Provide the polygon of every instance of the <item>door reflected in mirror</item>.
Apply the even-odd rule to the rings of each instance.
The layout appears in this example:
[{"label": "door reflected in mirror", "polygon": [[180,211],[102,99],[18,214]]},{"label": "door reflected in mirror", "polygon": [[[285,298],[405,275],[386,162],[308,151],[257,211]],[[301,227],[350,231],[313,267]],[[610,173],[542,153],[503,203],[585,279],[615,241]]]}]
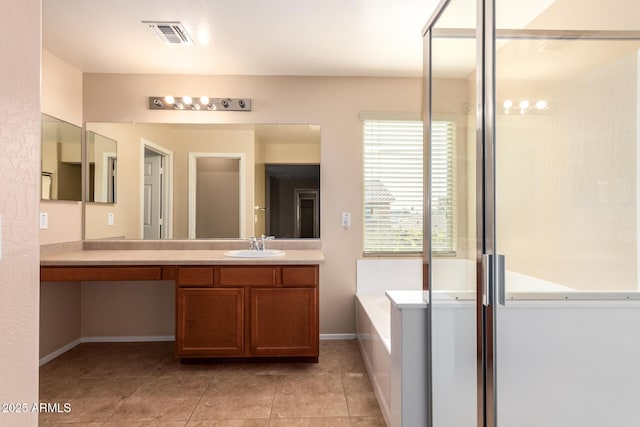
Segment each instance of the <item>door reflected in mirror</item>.
[{"label": "door reflected in mirror", "polygon": [[117,141],[91,131],[87,131],[88,168],[87,201],[103,203],[115,203],[117,199],[116,197],[117,185]]},{"label": "door reflected in mirror", "polygon": [[46,200],[59,200],[80,201],[82,193],[81,150],[81,138],[82,132],[80,127],[63,121],[43,113],[42,118],[41,170],[41,199]]},{"label": "door reflected in mirror", "polygon": [[285,238],[319,238],[319,202],[320,180],[320,166],[316,165],[268,164],[266,168],[266,197],[267,235],[273,235]]},{"label": "door reflected in mirror", "polygon": [[[117,173],[114,177],[114,189],[118,188],[116,201],[113,205],[87,204],[85,212],[85,239],[121,238],[130,239],[248,238],[252,236],[273,235],[277,238],[320,238],[320,217],[319,212],[320,126],[305,124],[197,124],[123,123],[93,123],[87,123],[87,130],[117,142]],[[268,187],[267,168],[285,166],[298,167],[314,167],[318,183],[291,186],[287,189],[289,204],[285,207],[269,207],[267,197]],[[240,170],[232,185],[222,185],[223,190],[233,190],[233,194],[219,195],[220,184],[222,175],[231,175],[230,171],[207,170],[211,165],[200,165],[200,184],[196,173],[196,163],[190,164],[193,160],[208,157],[243,159],[232,168]],[[280,216],[290,219],[290,225],[274,228],[271,222]]]}]

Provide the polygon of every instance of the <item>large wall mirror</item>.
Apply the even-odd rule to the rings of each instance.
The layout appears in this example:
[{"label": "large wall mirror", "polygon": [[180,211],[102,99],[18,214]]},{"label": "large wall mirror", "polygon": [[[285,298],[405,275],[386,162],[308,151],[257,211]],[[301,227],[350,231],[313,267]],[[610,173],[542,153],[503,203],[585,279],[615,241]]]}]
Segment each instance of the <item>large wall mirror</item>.
[{"label": "large wall mirror", "polygon": [[[128,123],[86,123],[87,132],[117,142],[117,173],[113,177],[114,188],[119,189],[112,205],[87,203],[85,214],[85,239],[119,238],[130,239],[178,239],[245,238],[264,234],[282,238],[320,238],[320,126],[305,124],[162,124]],[[109,162],[101,160],[102,164],[109,166]]]},{"label": "large wall mirror", "polygon": [[41,170],[41,199],[46,200],[59,200],[80,201],[82,193],[81,150],[81,128],[43,113],[42,118]]}]

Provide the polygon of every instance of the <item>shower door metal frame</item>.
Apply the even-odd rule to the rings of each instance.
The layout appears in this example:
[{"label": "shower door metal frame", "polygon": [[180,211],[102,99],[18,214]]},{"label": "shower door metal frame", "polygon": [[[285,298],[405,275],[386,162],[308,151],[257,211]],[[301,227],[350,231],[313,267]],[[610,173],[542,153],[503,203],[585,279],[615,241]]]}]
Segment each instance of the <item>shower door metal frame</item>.
[{"label": "shower door metal frame", "polygon": [[495,208],[495,30],[495,0],[477,0],[476,51],[476,88],[477,92],[476,129],[477,164],[476,191],[477,208],[476,212],[477,242],[477,290],[476,295],[477,325],[478,407],[478,427],[495,427],[497,422],[496,331],[497,320],[496,299],[496,243],[495,226],[496,219]]},{"label": "shower door metal frame", "polygon": [[[432,100],[431,76],[432,72],[431,62],[432,40],[433,36],[446,37],[476,38],[476,155],[476,344],[477,388],[477,427],[492,427],[496,425],[497,407],[496,397],[495,330],[496,323],[494,306],[496,291],[494,284],[496,276],[495,235],[495,162],[494,140],[495,118],[495,0],[477,0],[477,20],[476,29],[433,30],[433,26],[452,0],[442,0],[423,29],[424,93],[424,176],[429,177],[431,166],[430,131]],[[431,208],[430,185],[424,185],[424,219],[423,274],[424,287],[428,289],[429,303],[427,309],[427,344],[429,348],[427,366],[428,426],[438,427],[433,425],[433,385],[431,344],[432,340],[432,323],[431,248]]]}]

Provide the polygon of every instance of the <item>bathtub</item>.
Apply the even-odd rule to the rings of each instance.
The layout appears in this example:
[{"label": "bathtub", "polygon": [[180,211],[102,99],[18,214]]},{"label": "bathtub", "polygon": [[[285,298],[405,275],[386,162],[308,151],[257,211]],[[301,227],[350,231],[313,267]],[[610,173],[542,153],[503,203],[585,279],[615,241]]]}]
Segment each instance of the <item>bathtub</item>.
[{"label": "bathtub", "polygon": [[[498,382],[500,424],[527,427],[543,425],[552,419],[558,421],[554,425],[628,425],[625,420],[640,418],[640,407],[636,404],[637,386],[640,382],[640,340],[635,339],[640,318],[640,292],[584,292],[515,272],[506,271],[509,305],[500,309],[501,329],[497,338],[498,351],[501,355]],[[448,290],[433,291],[432,331],[433,413],[434,424],[446,426],[473,425],[476,415],[476,367],[475,292],[467,288],[475,279],[475,264],[468,260],[437,260],[438,269],[432,269],[434,280],[448,280]],[[403,397],[391,391],[392,377],[390,303],[384,292],[388,290],[421,290],[422,259],[367,259],[357,261],[357,293],[355,299],[358,341],[363,359],[387,425],[394,427],[392,409]],[[607,411],[598,411],[604,392],[610,404]],[[550,391],[548,378],[561,378]],[[544,411],[531,412],[531,401]],[[598,364],[590,357],[597,348]],[[545,348],[545,357],[539,357],[541,348]]]},{"label": "bathtub", "polygon": [[357,338],[362,357],[378,401],[382,413],[386,423],[391,427],[391,348],[390,301],[385,295],[386,290],[422,290],[422,259],[375,259],[357,260],[356,322]]},{"label": "bathtub", "polygon": [[388,425],[390,424],[391,385],[390,380],[391,365],[390,344],[390,324],[389,301],[384,295],[366,294],[364,295],[356,295],[356,320],[357,338],[362,357],[383,415]]}]

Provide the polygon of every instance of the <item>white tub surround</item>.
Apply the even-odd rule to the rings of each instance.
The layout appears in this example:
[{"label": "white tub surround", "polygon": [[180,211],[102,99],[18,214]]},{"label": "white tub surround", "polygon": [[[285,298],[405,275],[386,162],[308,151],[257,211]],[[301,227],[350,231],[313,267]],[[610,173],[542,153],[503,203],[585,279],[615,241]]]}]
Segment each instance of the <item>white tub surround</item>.
[{"label": "white tub surround", "polygon": [[401,258],[385,259],[376,258],[357,260],[356,328],[358,341],[366,368],[377,398],[382,413],[387,425],[392,425],[392,400],[400,401],[401,394],[392,394],[391,327],[390,300],[384,295],[387,290],[394,290],[398,291],[407,290],[422,293],[422,258]]},{"label": "white tub surround", "polygon": [[391,321],[391,426],[396,427],[426,426],[428,417],[427,394],[427,360],[428,356],[427,335],[427,307],[428,293],[423,291],[387,291],[386,295],[391,303],[390,311]]}]

